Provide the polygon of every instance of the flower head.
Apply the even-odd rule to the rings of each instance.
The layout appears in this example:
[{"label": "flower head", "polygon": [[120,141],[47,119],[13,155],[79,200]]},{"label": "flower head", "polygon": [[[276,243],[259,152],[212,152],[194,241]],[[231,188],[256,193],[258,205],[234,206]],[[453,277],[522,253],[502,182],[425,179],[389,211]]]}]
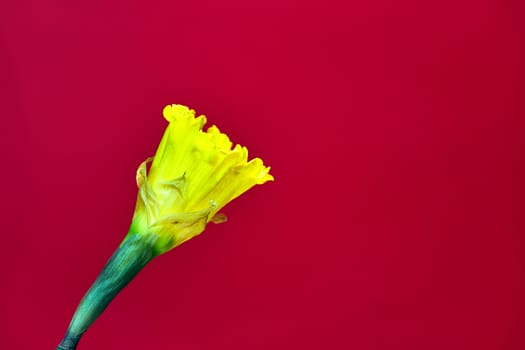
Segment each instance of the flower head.
[{"label": "flower head", "polygon": [[[171,249],[202,232],[208,222],[224,222],[227,217],[217,212],[226,204],[255,185],[264,183],[274,179],[269,173],[270,167],[265,167],[260,157],[248,161],[248,149],[237,144],[233,148],[229,137],[213,125],[204,132],[202,128],[206,123],[206,117],[202,115],[196,118],[195,111],[184,105],[167,105],[162,112],[169,123],[154,157],[144,161],[137,170],[137,185],[139,189],[135,212],[129,234],[153,234],[156,240],[155,249],[159,255]],[[147,166],[148,162],[152,163],[148,174]]]}]

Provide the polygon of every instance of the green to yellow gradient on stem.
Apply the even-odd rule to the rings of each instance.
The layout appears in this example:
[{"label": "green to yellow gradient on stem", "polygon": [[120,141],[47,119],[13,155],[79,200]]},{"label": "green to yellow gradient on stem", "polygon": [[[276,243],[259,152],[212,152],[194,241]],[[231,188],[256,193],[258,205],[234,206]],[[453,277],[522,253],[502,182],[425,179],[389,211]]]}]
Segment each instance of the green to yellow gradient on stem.
[{"label": "green to yellow gradient on stem", "polygon": [[70,324],[65,337],[57,348],[65,350],[75,349],[78,342],[84,333],[105,309],[114,298],[135,276],[145,265],[153,259],[154,255],[153,245],[157,238],[153,235],[146,235],[132,234],[123,243],[114,253],[109,260],[98,277],[82,299],[76,311]]}]

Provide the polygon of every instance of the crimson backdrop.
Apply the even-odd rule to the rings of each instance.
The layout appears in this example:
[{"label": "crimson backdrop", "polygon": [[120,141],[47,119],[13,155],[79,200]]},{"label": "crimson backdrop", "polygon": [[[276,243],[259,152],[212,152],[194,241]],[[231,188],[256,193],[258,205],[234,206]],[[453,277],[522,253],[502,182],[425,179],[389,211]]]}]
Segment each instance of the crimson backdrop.
[{"label": "crimson backdrop", "polygon": [[415,1],[206,1],[17,1],[0,4],[1,157],[2,269],[0,343],[2,349],[55,349],[79,300],[128,229],[135,200],[134,172],[138,164],[153,153],[166,124],[160,112],[167,103],[189,104],[271,166],[277,181],[254,189],[225,209],[231,221],[219,226],[210,225],[205,234],[151,263],[108,309],[83,339],[79,349],[353,349],[477,349],[525,349],[524,260],[524,68],[523,1]]}]

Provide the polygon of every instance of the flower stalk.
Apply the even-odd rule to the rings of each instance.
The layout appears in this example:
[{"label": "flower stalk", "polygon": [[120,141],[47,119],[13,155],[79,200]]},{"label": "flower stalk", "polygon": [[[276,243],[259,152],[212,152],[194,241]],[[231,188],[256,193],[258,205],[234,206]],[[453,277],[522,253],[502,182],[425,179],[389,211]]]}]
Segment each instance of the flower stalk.
[{"label": "flower stalk", "polygon": [[74,350],[83,334],[100,315],[121,290],[136,276],[139,271],[155,257],[153,246],[157,238],[156,235],[150,235],[130,234],[121,244],[111,257],[91,287],[87,292],[79,304],[70,324],[65,336],[57,348],[57,350]]}]

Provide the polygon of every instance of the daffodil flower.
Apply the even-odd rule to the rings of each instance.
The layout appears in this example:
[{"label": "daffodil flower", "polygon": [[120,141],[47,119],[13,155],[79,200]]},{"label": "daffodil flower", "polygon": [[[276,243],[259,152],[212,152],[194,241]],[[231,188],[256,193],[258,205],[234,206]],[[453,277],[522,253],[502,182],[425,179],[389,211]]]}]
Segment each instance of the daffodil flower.
[{"label": "daffodil flower", "polygon": [[195,118],[195,111],[183,105],[169,105],[164,108],[163,115],[169,123],[154,157],[148,158],[139,165],[136,175],[138,190],[136,206],[129,232],[80,303],[64,338],[57,349],[68,350],[75,349],[80,338],[111,301],[133,278],[141,269],[155,257],[168,251],[203,232],[208,222],[219,223],[226,221],[226,216],[219,212],[225,205],[254,186],[273,180],[269,167],[265,166],[259,157],[248,161],[248,148],[238,145],[233,146],[228,136],[220,131],[217,126],[211,126],[204,133],[203,128],[206,123],[206,117],[202,115]]}]

